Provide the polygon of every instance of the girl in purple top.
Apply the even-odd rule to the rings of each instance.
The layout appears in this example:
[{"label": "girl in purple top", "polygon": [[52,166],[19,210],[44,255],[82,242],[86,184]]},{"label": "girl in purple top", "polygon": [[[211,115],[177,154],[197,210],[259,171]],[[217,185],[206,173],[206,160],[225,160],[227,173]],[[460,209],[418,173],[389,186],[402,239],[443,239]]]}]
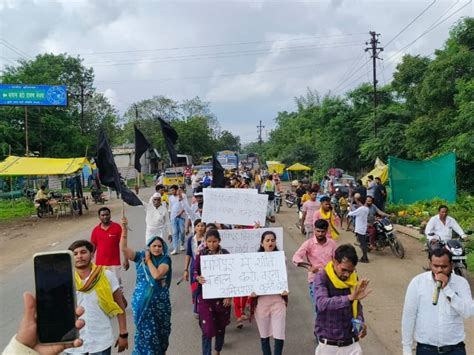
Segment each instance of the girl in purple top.
[{"label": "girl in purple top", "polygon": [[205,278],[201,274],[200,259],[202,255],[229,254],[228,251],[220,247],[221,238],[217,229],[211,229],[207,231],[205,239],[205,248],[196,256],[194,268],[194,273],[196,280],[199,284],[197,298],[197,310],[199,317],[199,323],[202,330],[202,351],[203,355],[211,355],[212,347],[212,338],[215,337],[215,347],[216,355],[219,355],[224,343],[225,331],[226,326],[230,323],[231,298],[211,299],[203,299],[202,294],[202,286],[205,282]]}]

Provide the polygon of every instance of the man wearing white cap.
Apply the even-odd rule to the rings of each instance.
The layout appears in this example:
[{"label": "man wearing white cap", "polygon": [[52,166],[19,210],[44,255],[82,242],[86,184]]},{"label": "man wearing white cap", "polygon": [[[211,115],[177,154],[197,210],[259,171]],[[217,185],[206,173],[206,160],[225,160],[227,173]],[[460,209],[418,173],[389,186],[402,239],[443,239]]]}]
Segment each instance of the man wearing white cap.
[{"label": "man wearing white cap", "polygon": [[168,212],[166,207],[161,203],[161,194],[157,192],[150,197],[149,203],[143,202],[145,208],[146,214],[146,242],[151,238],[157,236],[161,237],[163,240],[170,239],[172,234],[171,231],[171,225]]}]

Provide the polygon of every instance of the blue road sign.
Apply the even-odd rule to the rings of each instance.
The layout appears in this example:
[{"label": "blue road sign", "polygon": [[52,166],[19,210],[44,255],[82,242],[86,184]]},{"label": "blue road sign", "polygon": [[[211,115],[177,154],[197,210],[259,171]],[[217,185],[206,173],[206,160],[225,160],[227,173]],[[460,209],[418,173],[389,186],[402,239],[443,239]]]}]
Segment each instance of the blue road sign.
[{"label": "blue road sign", "polygon": [[35,85],[13,84],[0,84],[0,106],[67,106],[67,90],[66,86]]}]

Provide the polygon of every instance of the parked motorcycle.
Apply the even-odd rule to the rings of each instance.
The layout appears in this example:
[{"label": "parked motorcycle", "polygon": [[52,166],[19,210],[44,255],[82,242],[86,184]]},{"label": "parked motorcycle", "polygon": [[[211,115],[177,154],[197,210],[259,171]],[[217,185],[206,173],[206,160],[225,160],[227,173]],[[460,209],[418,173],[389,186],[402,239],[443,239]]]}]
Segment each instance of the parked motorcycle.
[{"label": "parked motorcycle", "polygon": [[290,208],[294,205],[296,204],[297,199],[296,194],[293,193],[289,191],[287,191],[285,195],[285,202],[288,208]]},{"label": "parked motorcycle", "polygon": [[399,241],[394,233],[392,224],[388,218],[386,217],[378,219],[374,222],[374,226],[376,230],[376,247],[379,249],[383,249],[388,246],[389,246],[395,256],[401,259],[404,258],[405,253],[404,248],[400,240]]},{"label": "parked motorcycle", "polygon": [[49,200],[43,200],[39,201],[35,201],[35,205],[36,211],[38,218],[43,218],[43,216],[48,214],[48,213],[52,214],[53,212],[51,205],[49,204]]},{"label": "parked motorcycle", "polygon": [[104,204],[106,200],[104,193],[99,189],[93,188],[91,188],[91,195],[92,199],[95,204]]},{"label": "parked motorcycle", "polygon": [[[427,251],[431,251],[436,248],[446,248],[452,255],[453,265],[453,269],[454,273],[467,279],[467,259],[466,252],[464,246],[464,242],[460,238],[456,238],[446,241],[441,240],[438,236],[438,241],[433,243],[428,241],[427,247]],[[472,232],[467,232],[467,234],[472,234]],[[430,234],[430,236],[434,236],[434,234]]]}]

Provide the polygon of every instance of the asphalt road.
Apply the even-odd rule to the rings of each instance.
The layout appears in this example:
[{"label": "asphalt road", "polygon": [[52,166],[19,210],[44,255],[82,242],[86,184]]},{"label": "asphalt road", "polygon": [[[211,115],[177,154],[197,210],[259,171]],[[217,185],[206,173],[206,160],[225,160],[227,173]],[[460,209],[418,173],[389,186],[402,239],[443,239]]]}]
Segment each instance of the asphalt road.
[{"label": "asphalt road", "polygon": [[[408,255],[402,260],[395,258],[389,250],[370,255],[371,263],[358,266],[359,275],[370,278],[373,292],[364,302],[364,311],[370,334],[361,343],[365,354],[373,355],[401,353],[400,322],[404,296],[406,287],[413,276],[423,271],[422,266],[426,264],[426,257],[419,242],[407,237],[400,236]],[[288,261],[288,276],[290,293],[287,314],[287,326],[284,352],[288,354],[313,354],[315,347],[313,331],[313,313],[308,295],[306,273],[292,265],[290,261],[293,254],[304,239],[295,226],[297,210],[284,207],[278,216],[276,226],[284,226],[284,248]],[[17,248],[8,252],[18,254],[22,259],[13,265],[2,265],[3,272],[0,278],[0,350],[4,347],[15,332],[22,314],[22,305],[21,296],[24,291],[34,289],[31,255],[36,251],[29,247],[28,238],[34,238],[34,232],[32,236],[27,236],[16,241]],[[172,330],[168,355],[200,354],[201,348],[201,333],[197,321],[192,314],[189,284],[184,282],[176,286],[176,281],[181,277],[184,267],[184,253],[172,257],[173,267],[173,283],[171,288],[172,318]],[[261,353],[258,332],[255,324],[246,323],[243,329],[237,330],[234,317],[232,323],[228,326],[223,354],[249,355]],[[42,251],[66,249],[69,244],[76,239],[89,238],[91,229],[98,221],[92,216],[87,219],[71,220],[71,228],[63,227],[59,232],[52,221],[50,226],[51,234],[48,246],[43,246]],[[129,234],[129,246],[138,250],[143,247],[145,230],[143,209],[139,207],[125,207],[131,230]],[[135,268],[132,262],[130,270],[123,275],[126,298],[131,299],[135,281]],[[466,321],[466,337],[469,353],[474,351],[474,319]],[[113,219],[118,220],[121,212],[120,203],[110,203]],[[353,234],[345,232],[338,243],[354,242]],[[133,321],[131,310],[127,309],[129,333],[133,335]],[[145,197],[152,191],[146,190],[141,193]],[[118,322],[113,321],[115,329]],[[133,337],[129,343],[133,346]],[[73,224],[80,226],[73,228]]]}]

